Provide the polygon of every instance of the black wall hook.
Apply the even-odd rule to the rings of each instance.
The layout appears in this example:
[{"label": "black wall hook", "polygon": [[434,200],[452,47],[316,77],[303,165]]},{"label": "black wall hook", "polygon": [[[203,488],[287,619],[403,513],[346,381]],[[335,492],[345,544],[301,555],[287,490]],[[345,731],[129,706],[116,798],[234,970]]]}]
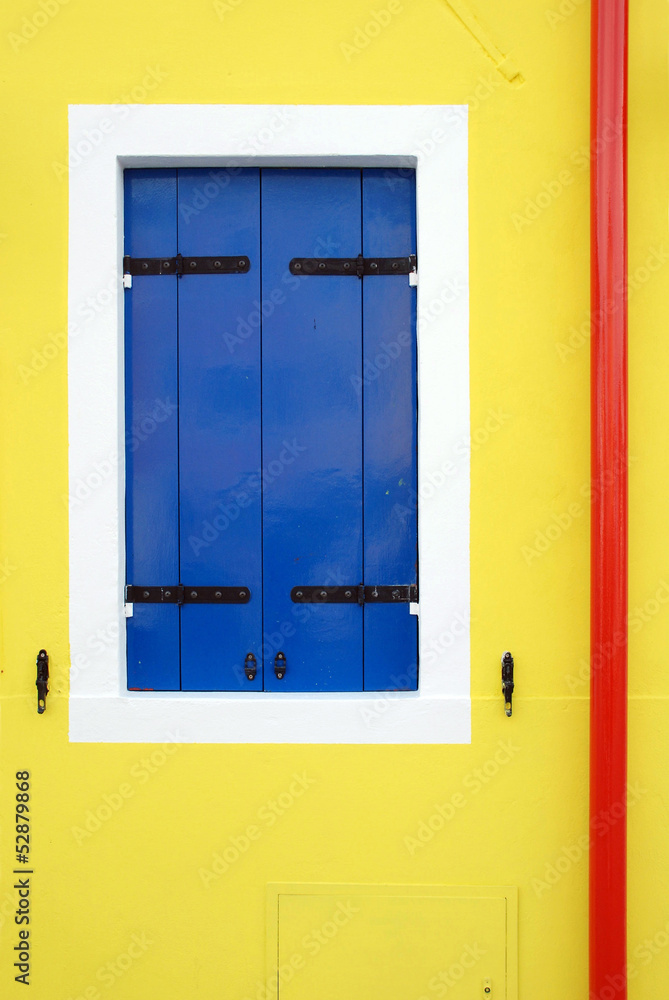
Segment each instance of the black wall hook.
[{"label": "black wall hook", "polygon": [[514,660],[512,654],[507,650],[501,658],[502,670],[502,690],[505,701],[505,712],[509,718],[512,714],[512,699],[514,688]]},{"label": "black wall hook", "polygon": [[37,668],[36,686],[37,688],[37,708],[38,714],[44,714],[46,707],[46,698],[48,693],[49,665],[49,658],[46,650],[41,649],[38,654],[36,662]]}]

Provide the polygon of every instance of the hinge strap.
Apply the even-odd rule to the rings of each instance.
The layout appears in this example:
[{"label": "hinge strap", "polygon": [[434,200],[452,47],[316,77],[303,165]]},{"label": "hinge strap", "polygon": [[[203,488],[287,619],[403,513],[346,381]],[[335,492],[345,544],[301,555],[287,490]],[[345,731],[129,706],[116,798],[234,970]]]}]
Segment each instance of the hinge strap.
[{"label": "hinge strap", "polygon": [[127,585],[125,592],[126,603],[214,604],[245,604],[250,600],[251,592],[248,587],[198,586],[190,586],[178,585],[162,587],[151,586]]},{"label": "hinge strap", "polygon": [[179,254],[175,257],[141,258],[127,256],[123,257],[123,273],[138,276],[145,276],[169,274],[177,274],[181,276],[185,274],[230,274],[245,273],[250,270],[250,259],[246,256],[185,257]]},{"label": "hinge strap", "polygon": [[416,603],[418,599],[418,588],[417,584],[405,585],[388,585],[378,586],[374,585],[366,586],[361,584],[346,586],[321,586],[307,585],[294,587],[291,591],[291,600],[295,603],[319,603],[323,604],[332,603],[364,604],[379,603]]},{"label": "hinge strap", "polygon": [[360,278],[364,276],[383,275],[404,275],[416,272],[417,262],[416,254],[404,257],[368,258],[359,255],[353,258],[308,258],[296,257],[291,260],[289,265],[290,273],[298,275],[323,275],[356,276]]}]

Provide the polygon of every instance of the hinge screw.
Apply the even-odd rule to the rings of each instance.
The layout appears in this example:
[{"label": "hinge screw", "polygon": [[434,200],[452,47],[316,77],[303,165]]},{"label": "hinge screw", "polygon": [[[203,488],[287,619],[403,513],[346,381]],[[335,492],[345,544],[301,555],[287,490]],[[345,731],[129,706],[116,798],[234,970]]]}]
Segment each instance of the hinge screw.
[{"label": "hinge screw", "polygon": [[190,261],[189,266],[194,269],[197,266],[197,262],[195,261]]},{"label": "hinge screw", "polygon": [[215,597],[217,598],[221,598],[222,596],[222,592],[220,591],[216,591],[215,593]]},{"label": "hinge screw", "polygon": [[143,596],[144,598],[148,598],[150,596],[149,591],[145,590],[144,592],[143,590]]},{"label": "hinge screw", "polygon": [[300,598],[303,596],[303,592],[301,591],[296,591],[296,595],[299,599]]},{"label": "hinge screw", "polygon": [[352,597],[352,593],[350,590],[346,590],[348,591],[345,591],[345,596],[348,598]]},{"label": "hinge screw", "polygon": [[242,260],[238,261],[238,266],[242,268],[245,268],[246,266],[246,261]]},{"label": "hinge screw", "polygon": [[193,598],[197,598],[198,594],[197,591],[194,590],[190,592],[190,597]]},{"label": "hinge screw", "polygon": [[221,263],[220,260],[215,260],[214,262],[214,266],[215,268],[219,268],[221,267]]},{"label": "hinge screw", "polygon": [[242,590],[242,591],[239,592],[239,597],[242,598],[246,597],[247,596],[246,592]]},{"label": "hinge screw", "polygon": [[298,262],[297,261],[294,265],[294,270],[301,270],[302,265]]},{"label": "hinge screw", "polygon": [[170,266],[170,261],[164,261],[163,265],[165,268],[169,268]]}]

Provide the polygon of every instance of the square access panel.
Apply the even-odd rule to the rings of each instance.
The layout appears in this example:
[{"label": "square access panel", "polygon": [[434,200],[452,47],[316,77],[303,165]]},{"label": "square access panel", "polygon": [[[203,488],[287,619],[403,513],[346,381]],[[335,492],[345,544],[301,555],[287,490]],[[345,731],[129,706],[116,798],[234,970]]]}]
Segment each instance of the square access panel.
[{"label": "square access panel", "polygon": [[268,886],[267,992],[281,1000],[423,1000],[440,997],[457,1000],[517,1000],[517,888],[425,885],[380,885],[275,884]]}]

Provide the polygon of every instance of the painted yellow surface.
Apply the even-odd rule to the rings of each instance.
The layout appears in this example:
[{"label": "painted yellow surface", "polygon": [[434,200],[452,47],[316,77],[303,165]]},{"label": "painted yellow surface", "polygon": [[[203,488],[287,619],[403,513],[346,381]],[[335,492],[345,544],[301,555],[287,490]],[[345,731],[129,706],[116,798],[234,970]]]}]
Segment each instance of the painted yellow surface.
[{"label": "painted yellow surface", "polygon": [[[265,977],[265,885],[276,881],[518,886],[519,893],[519,995],[527,1000],[574,1000],[587,994],[588,506],[589,387],[588,312],[589,19],[587,5],[579,0],[425,0],[371,1],[169,0],[6,0],[1,9],[2,119],[0,244],[2,299],[0,562],[1,751],[0,760],[0,993],[9,998],[25,994],[13,967],[20,928],[15,924],[14,773],[31,771],[32,858],[30,995],[36,1000],[256,999],[257,982]],[[169,103],[468,103],[470,107],[471,252],[472,620],[472,745],[419,747],[69,745],[67,733],[68,653],[67,422],[67,104],[135,101]],[[667,3],[631,4],[630,127],[631,640],[630,645],[630,997],[661,1000],[669,976],[668,725],[669,569],[667,430],[669,424],[667,298],[669,293]],[[42,645],[50,651],[53,681],[47,713],[35,713],[34,660]],[[499,657],[506,648],[516,656],[517,688],[512,720],[502,712]],[[286,808],[272,804],[294,784],[297,773],[307,787]],[[441,826],[439,809],[459,791],[466,803]],[[494,434],[484,430],[491,413],[505,415]],[[370,986],[347,1000],[382,995]],[[418,979],[409,1000],[426,993]],[[446,620],[442,642],[455,641]]]},{"label": "painted yellow surface", "polygon": [[517,999],[516,890],[491,887],[447,889],[413,886],[372,887],[364,886],[311,886],[301,884],[268,887],[268,912],[277,916],[268,929],[268,981],[277,981],[279,1000],[336,1000],[349,996],[381,996],[389,1000],[404,1000],[407,996],[425,1000],[430,996],[463,1000],[513,1000]]}]

